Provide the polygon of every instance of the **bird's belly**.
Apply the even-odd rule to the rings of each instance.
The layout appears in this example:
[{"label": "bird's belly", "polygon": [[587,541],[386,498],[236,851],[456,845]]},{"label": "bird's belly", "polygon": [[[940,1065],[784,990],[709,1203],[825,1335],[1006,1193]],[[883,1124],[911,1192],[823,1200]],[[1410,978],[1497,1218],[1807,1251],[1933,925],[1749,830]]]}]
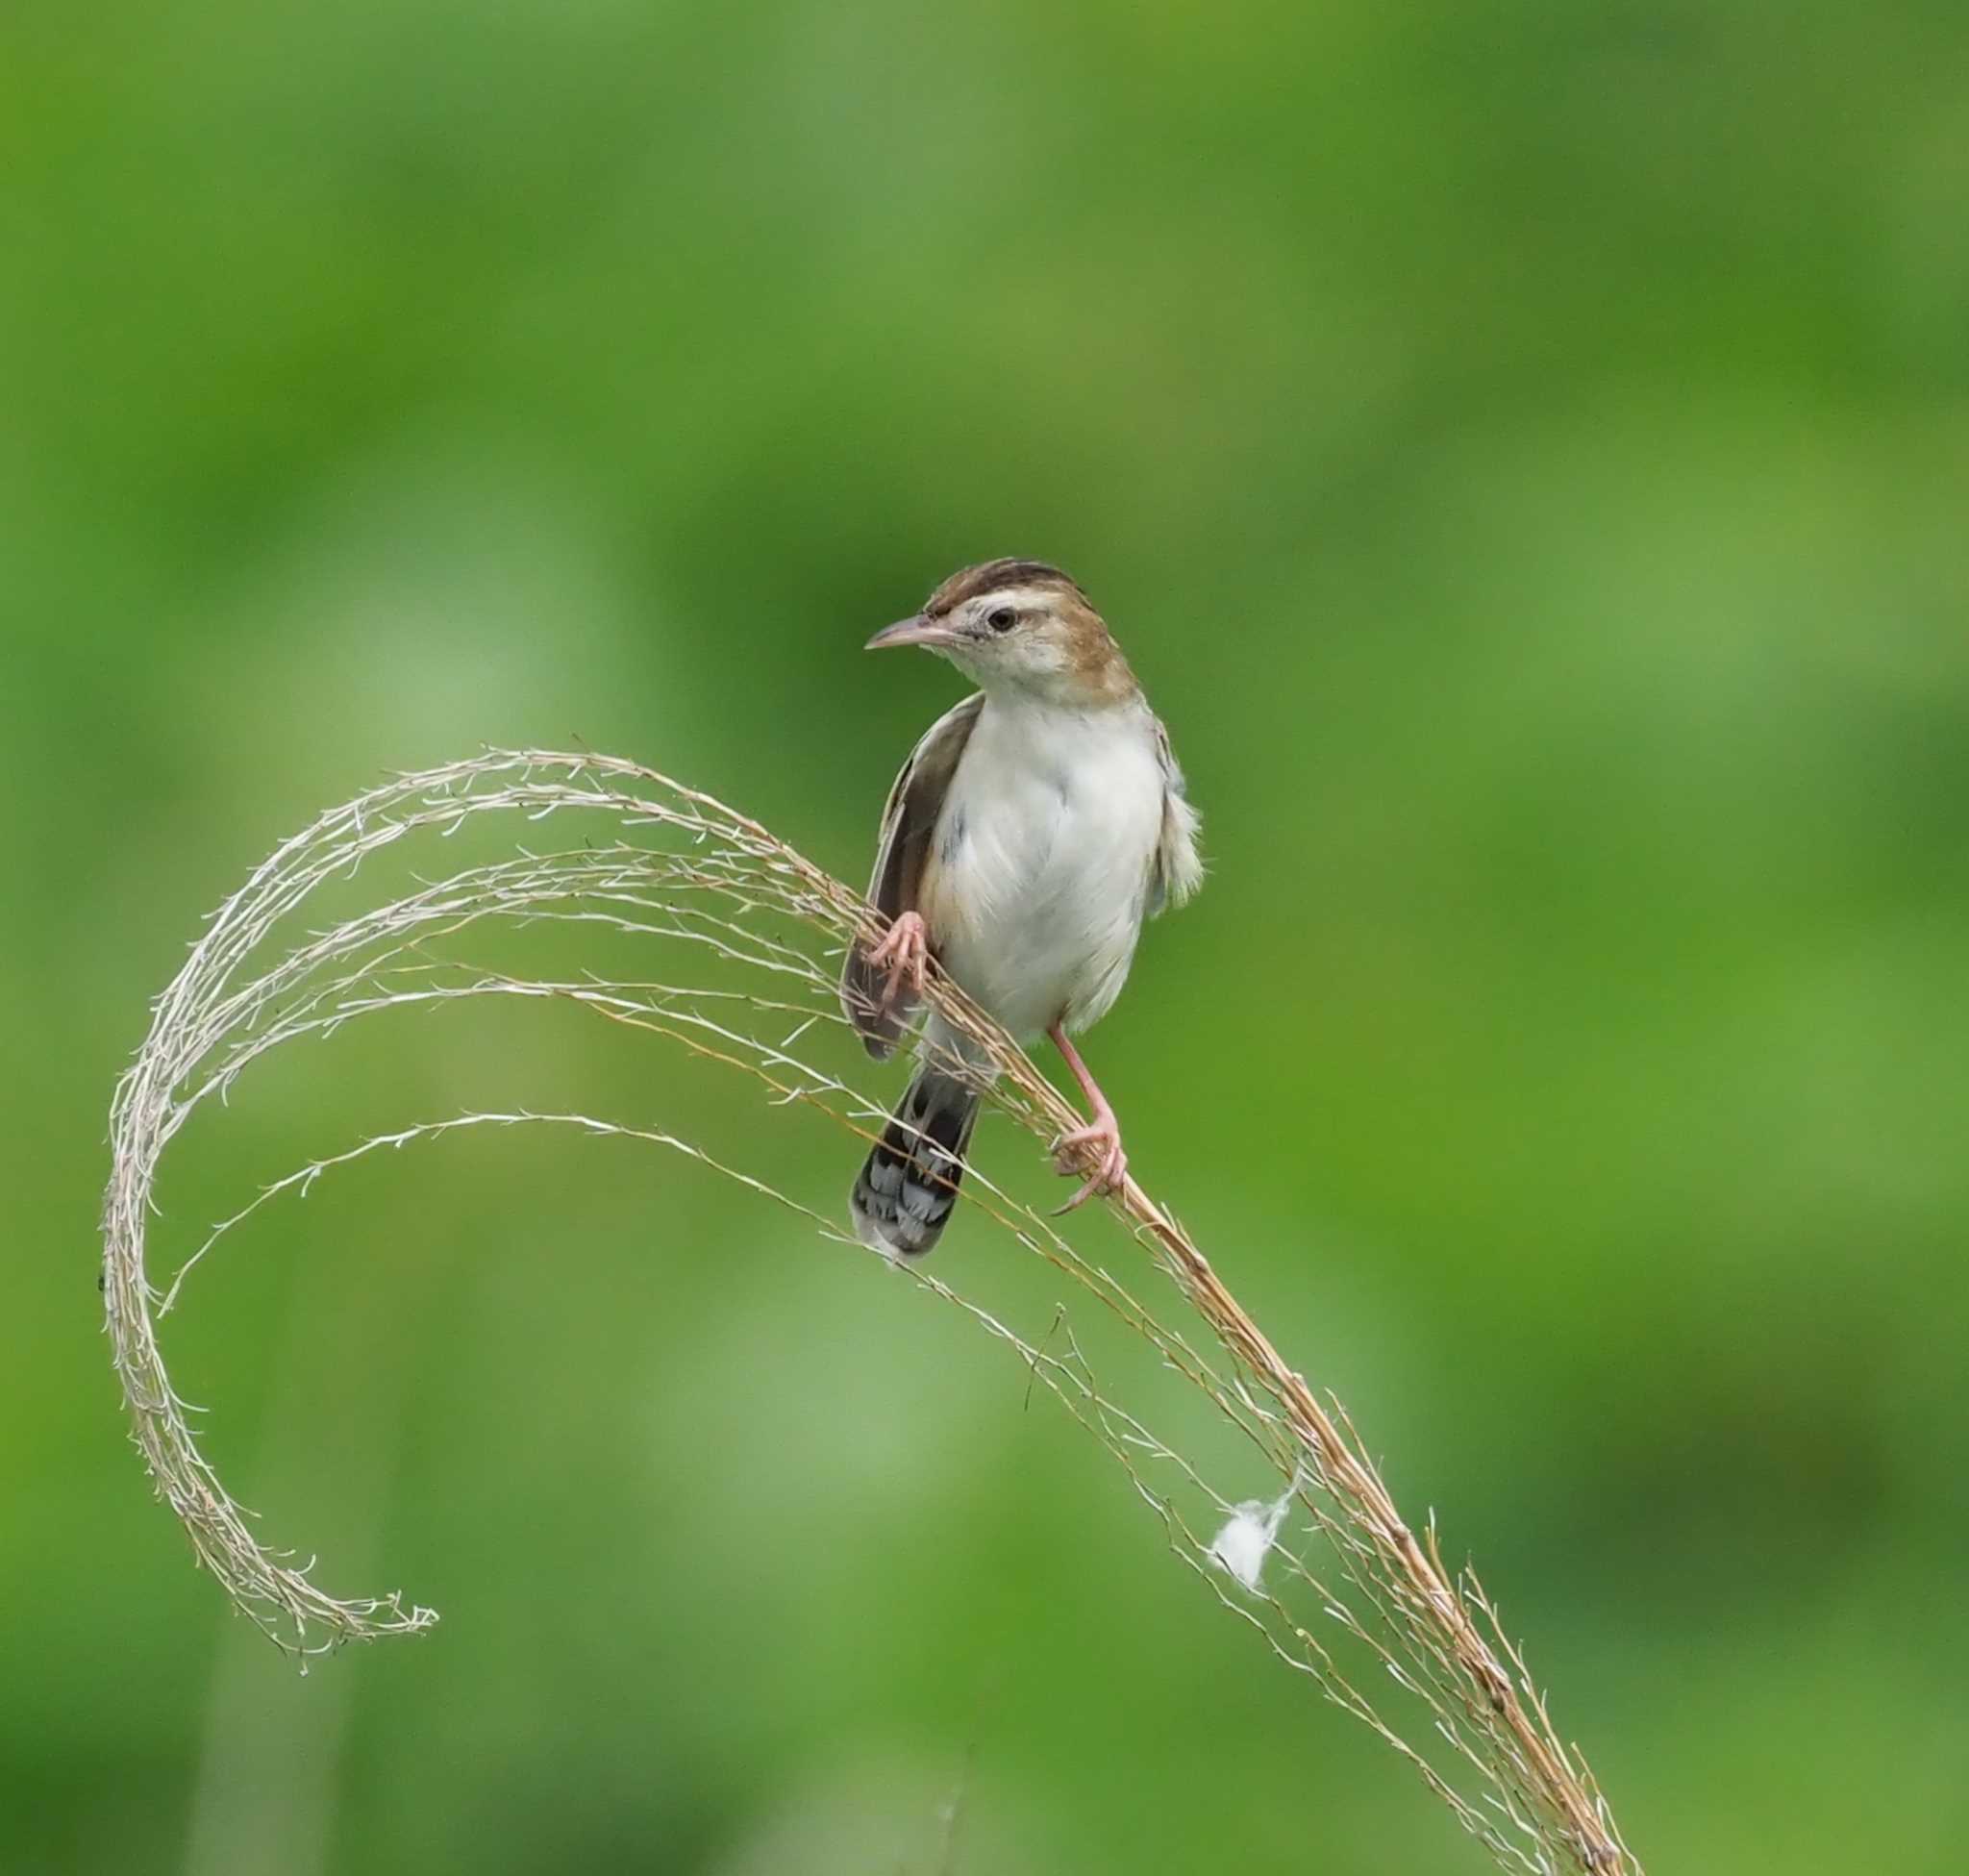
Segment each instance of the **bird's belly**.
[{"label": "bird's belly", "polygon": [[1013,786],[953,789],[939,821],[935,857],[926,881],[926,907],[934,941],[945,969],[977,1002],[1015,1035],[1026,1038],[1059,1021],[1081,1029],[1107,1012],[1126,980],[1141,923],[1149,867],[1159,828],[1160,787],[1101,787],[1098,774],[1062,788],[1045,777],[1021,777]]}]

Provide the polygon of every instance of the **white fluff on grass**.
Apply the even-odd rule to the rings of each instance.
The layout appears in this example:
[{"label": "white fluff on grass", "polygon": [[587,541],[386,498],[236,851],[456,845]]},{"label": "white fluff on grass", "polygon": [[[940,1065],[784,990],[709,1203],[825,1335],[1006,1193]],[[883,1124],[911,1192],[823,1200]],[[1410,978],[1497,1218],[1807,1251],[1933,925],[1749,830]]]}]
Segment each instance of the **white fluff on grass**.
[{"label": "white fluff on grass", "polygon": [[1248,1500],[1238,1504],[1209,1548],[1209,1557],[1240,1583],[1245,1589],[1256,1592],[1259,1588],[1264,1562],[1277,1540],[1296,1488],[1291,1486],[1274,1501]]}]

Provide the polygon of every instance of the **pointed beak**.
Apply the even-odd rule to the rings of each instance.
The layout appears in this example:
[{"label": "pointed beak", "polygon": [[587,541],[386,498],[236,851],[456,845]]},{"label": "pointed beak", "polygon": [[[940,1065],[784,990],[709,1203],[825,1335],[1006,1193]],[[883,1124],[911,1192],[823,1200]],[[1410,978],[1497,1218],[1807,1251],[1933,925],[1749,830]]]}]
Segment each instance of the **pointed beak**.
[{"label": "pointed beak", "polygon": [[867,642],[864,649],[872,650],[910,646],[935,648],[949,646],[958,641],[957,635],[940,621],[918,614],[892,623],[877,633]]}]

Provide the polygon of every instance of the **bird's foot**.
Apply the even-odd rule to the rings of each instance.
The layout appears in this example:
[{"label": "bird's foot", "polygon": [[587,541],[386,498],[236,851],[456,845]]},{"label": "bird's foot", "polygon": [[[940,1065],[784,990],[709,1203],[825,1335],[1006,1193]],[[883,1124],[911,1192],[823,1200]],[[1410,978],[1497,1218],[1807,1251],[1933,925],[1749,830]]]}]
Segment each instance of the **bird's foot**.
[{"label": "bird's foot", "polygon": [[900,986],[907,986],[913,994],[920,996],[926,988],[929,951],[925,922],[915,911],[907,911],[897,915],[884,938],[867,953],[870,966],[887,971],[884,998],[892,1002]]},{"label": "bird's foot", "polygon": [[1058,1216],[1078,1208],[1090,1197],[1118,1191],[1126,1180],[1128,1158],[1122,1146],[1118,1122],[1111,1111],[1106,1111],[1090,1124],[1064,1134],[1053,1148],[1056,1166],[1063,1176],[1082,1175],[1084,1182],[1079,1190],[1053,1213]]}]

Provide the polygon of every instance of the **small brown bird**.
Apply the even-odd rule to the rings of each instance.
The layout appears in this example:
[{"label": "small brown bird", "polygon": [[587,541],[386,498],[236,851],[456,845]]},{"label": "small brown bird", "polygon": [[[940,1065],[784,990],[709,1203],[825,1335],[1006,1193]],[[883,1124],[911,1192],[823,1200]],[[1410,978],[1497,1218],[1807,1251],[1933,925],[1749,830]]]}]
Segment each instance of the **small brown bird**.
[{"label": "small brown bird", "polygon": [[[957,573],[935,591],[919,613],[876,634],[867,649],[915,645],[941,654],[982,688],[939,718],[911,753],[888,795],[868,898],[892,922],[878,944],[851,948],[842,978],[843,1006],[874,1057],[885,1059],[900,1038],[924,988],[929,959],[1020,1040],[1049,1035],[1084,1091],[1094,1118],[1056,1144],[1062,1171],[1090,1163],[1094,1170],[1067,1205],[1120,1187],[1128,1166],[1114,1113],[1069,1038],[1107,1013],[1124,986],[1144,918],[1189,897],[1202,882],[1196,821],[1167,738],[1107,626],[1080,587],[1059,569],[1034,560],[1000,559]],[[949,1068],[975,1061],[975,1047],[932,1014],[919,1068],[854,1186],[850,1210],[859,1238],[890,1256],[917,1257],[934,1247],[955,1204],[981,1088]]]}]

